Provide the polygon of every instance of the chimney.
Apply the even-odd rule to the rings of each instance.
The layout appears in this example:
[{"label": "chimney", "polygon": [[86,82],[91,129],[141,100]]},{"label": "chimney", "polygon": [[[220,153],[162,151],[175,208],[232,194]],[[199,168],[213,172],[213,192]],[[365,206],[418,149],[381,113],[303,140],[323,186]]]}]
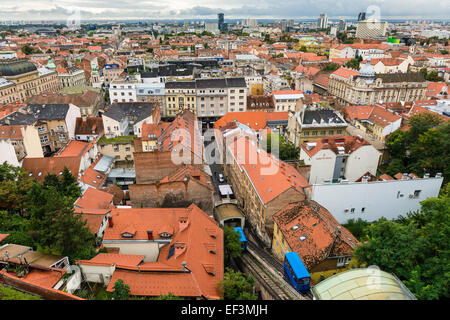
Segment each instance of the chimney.
[{"label": "chimney", "polygon": [[151,230],[147,230],[148,241],[149,240],[153,240],[154,239],[153,236],[153,231]]},{"label": "chimney", "polygon": [[108,225],[111,229],[112,228],[114,224],[113,225],[113,220],[111,216],[109,216],[108,219]]}]

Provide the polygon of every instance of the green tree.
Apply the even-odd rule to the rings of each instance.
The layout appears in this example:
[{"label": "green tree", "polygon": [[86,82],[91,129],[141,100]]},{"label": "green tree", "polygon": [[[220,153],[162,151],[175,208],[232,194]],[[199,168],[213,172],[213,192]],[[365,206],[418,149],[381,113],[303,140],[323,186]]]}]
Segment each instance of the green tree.
[{"label": "green tree", "polygon": [[162,295],[155,298],[152,300],[184,300],[184,299],[180,297],[173,294],[173,293],[170,292],[166,295]]},{"label": "green tree", "polygon": [[224,300],[256,300],[257,298],[254,294],[254,287],[255,283],[253,277],[247,277],[242,273],[238,271],[236,272],[231,269],[232,268],[227,268],[222,281],[217,284],[217,288],[222,295]]},{"label": "green tree", "polygon": [[437,82],[444,81],[444,78],[439,76],[438,77],[438,72],[436,71],[432,71],[426,76],[426,80],[434,82]]},{"label": "green tree", "polygon": [[34,49],[33,51],[33,48],[27,45],[26,45],[22,47],[21,50],[25,55],[29,55],[33,53]]},{"label": "green tree", "polygon": [[450,283],[450,243],[447,239],[450,239],[450,200],[448,189],[438,198],[429,198],[421,203],[421,208],[419,212],[411,213],[405,218],[398,221],[388,221],[382,218],[375,224],[371,224],[368,228],[369,240],[355,249],[354,255],[359,263],[378,266],[385,271],[396,274],[415,295],[419,299],[448,299],[450,295],[448,290]]},{"label": "green tree", "polygon": [[322,69],[322,71],[334,71],[340,68],[339,64],[333,63],[329,63],[325,65]]},{"label": "green tree", "polygon": [[40,251],[69,256],[71,260],[84,259],[90,259],[95,255],[94,244],[95,237],[86,226],[86,222],[81,219],[81,214],[75,214],[73,207],[73,197],[61,194],[54,186],[44,187],[40,184],[34,183],[28,195],[30,200],[33,204],[29,210],[31,218],[30,221],[32,229],[39,247]]},{"label": "green tree", "polygon": [[303,52],[307,52],[307,47],[303,45],[302,45],[299,50],[299,51]]},{"label": "green tree", "polygon": [[450,122],[444,123],[441,117],[432,113],[425,112],[414,115],[408,121],[409,130],[405,131],[397,130],[385,141],[392,159],[388,167],[387,173],[391,175],[400,172],[413,172],[420,175],[425,173],[429,173],[433,175],[439,172],[443,174],[446,183],[450,178],[450,146],[449,142],[450,138]]},{"label": "green tree", "polygon": [[357,239],[361,241],[362,240],[366,237],[367,233],[366,229],[371,224],[364,220],[360,218],[356,219],[358,220],[353,219],[349,219],[343,226],[349,230]]},{"label": "green tree", "polygon": [[129,285],[124,283],[125,282],[121,279],[118,279],[114,284],[113,288],[114,290],[112,293],[112,298],[115,300],[127,300],[129,299],[130,289]]},{"label": "green tree", "polygon": [[360,68],[360,62],[358,58],[353,58],[351,59],[345,63],[345,66],[353,69],[359,70]]},{"label": "green tree", "polygon": [[15,167],[5,162],[0,167],[0,206],[9,212],[14,213],[22,213],[29,206],[28,199],[26,196],[32,185],[33,181],[22,167]]},{"label": "green tree", "polygon": [[65,195],[70,197],[75,201],[77,200],[76,199],[80,197],[81,193],[81,189],[79,186],[77,181],[70,171],[69,171],[67,167],[64,167],[62,174],[62,179],[60,184],[61,190],[61,192]]},{"label": "green tree", "polygon": [[224,226],[223,230],[224,234],[224,244],[226,252],[226,259],[228,263],[230,258],[235,258],[240,256],[242,252],[239,233],[235,231],[232,227]]}]

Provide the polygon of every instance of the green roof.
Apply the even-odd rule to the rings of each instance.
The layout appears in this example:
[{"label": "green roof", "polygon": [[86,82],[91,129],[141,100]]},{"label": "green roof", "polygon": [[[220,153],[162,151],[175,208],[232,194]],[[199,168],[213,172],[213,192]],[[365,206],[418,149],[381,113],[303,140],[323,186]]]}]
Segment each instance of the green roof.
[{"label": "green roof", "polygon": [[312,288],[315,299],[324,300],[417,300],[414,296],[398,278],[394,275],[375,268],[361,268],[357,269],[352,269],[335,275],[322,281]]},{"label": "green roof", "polygon": [[104,136],[103,136],[98,140],[97,144],[101,145],[110,144],[122,144],[133,143],[134,138],[136,138],[136,136],[134,135],[131,135],[127,136],[120,136],[112,138],[107,138]]},{"label": "green roof", "polygon": [[14,76],[31,72],[36,71],[38,71],[36,67],[33,63],[26,59],[12,59],[14,60],[9,60],[1,61],[0,64],[0,76]]}]

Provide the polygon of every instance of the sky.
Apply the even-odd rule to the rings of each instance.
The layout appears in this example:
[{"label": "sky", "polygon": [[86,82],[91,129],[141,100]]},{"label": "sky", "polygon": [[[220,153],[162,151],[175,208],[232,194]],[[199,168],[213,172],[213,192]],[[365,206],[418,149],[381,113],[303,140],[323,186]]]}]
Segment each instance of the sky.
[{"label": "sky", "polygon": [[217,17],[217,13],[221,12],[225,13],[225,19],[242,19],[246,18],[277,19],[281,18],[292,19],[298,19],[317,18],[320,13],[325,13],[331,18],[356,18],[359,12],[364,11],[368,12],[367,16],[379,17],[383,19],[449,19],[450,11],[447,0],[321,0],[237,0],[217,1],[195,0],[56,0],[0,0],[0,20],[65,20],[80,16],[81,20],[105,20],[142,19],[146,20],[161,19],[209,19]]}]

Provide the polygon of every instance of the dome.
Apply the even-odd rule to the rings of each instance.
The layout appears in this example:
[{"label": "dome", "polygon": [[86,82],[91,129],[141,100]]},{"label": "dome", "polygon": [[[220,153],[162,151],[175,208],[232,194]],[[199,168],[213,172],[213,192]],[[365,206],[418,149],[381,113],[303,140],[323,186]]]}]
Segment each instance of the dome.
[{"label": "dome", "polygon": [[0,61],[0,75],[4,77],[13,76],[15,76],[35,71],[37,71],[37,69],[35,65],[28,60],[26,59],[16,59],[14,60]]},{"label": "dome", "polygon": [[366,63],[359,71],[358,77],[367,78],[374,78],[375,76],[375,71],[372,65],[371,64],[371,60],[369,56]]},{"label": "dome", "polygon": [[383,271],[376,268],[363,268],[351,269],[334,275],[320,282],[311,289],[315,300],[417,300],[413,294],[409,290],[395,275]]}]

